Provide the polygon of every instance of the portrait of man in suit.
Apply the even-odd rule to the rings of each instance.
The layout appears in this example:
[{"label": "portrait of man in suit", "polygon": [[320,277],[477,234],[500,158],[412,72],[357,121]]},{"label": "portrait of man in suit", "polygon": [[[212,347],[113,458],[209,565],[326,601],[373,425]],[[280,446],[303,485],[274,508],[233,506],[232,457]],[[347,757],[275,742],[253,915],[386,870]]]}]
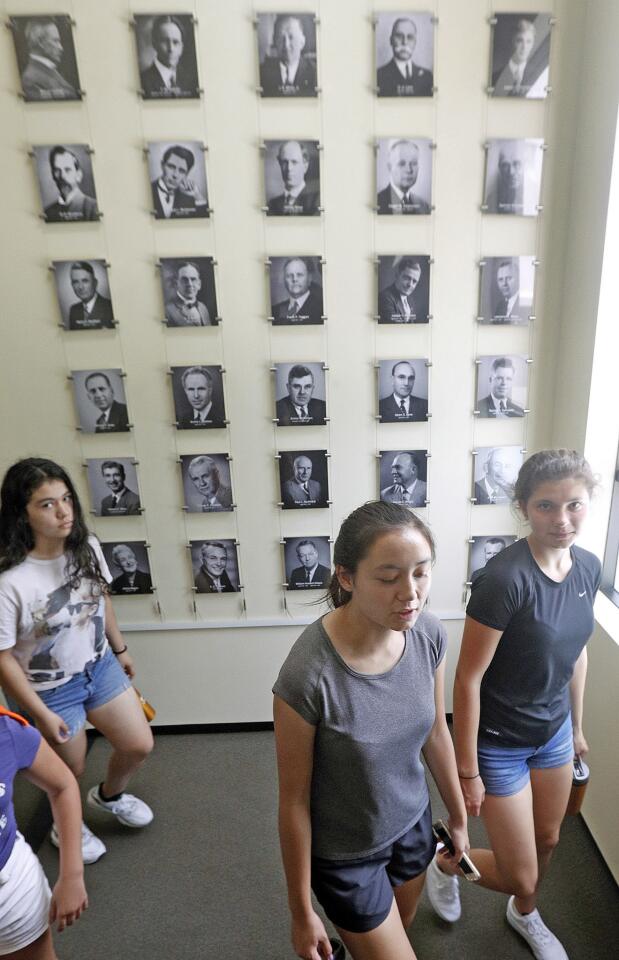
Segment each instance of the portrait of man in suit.
[{"label": "portrait of man in suit", "polygon": [[492,97],[517,97],[533,99],[542,99],[547,96],[550,40],[550,14],[525,15],[511,14],[496,14],[493,35],[491,93]]},{"label": "portrait of man in suit", "polygon": [[[87,148],[83,146],[73,146],[57,145],[49,150],[45,147],[39,147],[34,150],[37,161],[41,194],[44,206],[44,217],[47,222],[70,222],[99,220],[99,213],[95,196],[88,196],[82,189],[84,174],[83,164],[87,163],[89,167],[89,176],[92,181],[92,171]],[[56,199],[49,203],[45,202],[48,192],[46,180],[43,176],[42,164],[46,154],[49,163],[51,178],[56,189]]]},{"label": "portrait of man in suit", "polygon": [[414,395],[413,391],[416,378],[416,370],[410,361],[402,360],[394,363],[391,369],[391,375],[392,391],[386,396],[379,399],[379,417],[382,422],[398,422],[423,421],[427,419],[428,411],[428,403],[426,398]]},{"label": "portrait of man in suit", "polygon": [[300,257],[291,257],[284,261],[282,273],[283,285],[287,293],[287,298],[272,305],[273,325],[323,324],[323,294],[322,287],[313,281],[307,258]]},{"label": "portrait of man in suit", "polygon": [[[490,392],[478,400],[476,413],[482,418],[524,417],[524,409],[511,400],[515,374],[515,366],[511,357],[506,356],[493,358],[490,368],[489,380]],[[484,392],[484,387],[480,371],[478,386],[478,398],[479,391]]]},{"label": "portrait of man in suit", "polygon": [[141,92],[145,99],[192,98],[199,97],[198,77],[192,19],[191,15],[175,14],[152,17],[144,15],[135,16],[136,35],[138,48],[138,56],[141,64],[150,59],[149,63],[140,73]]},{"label": "portrait of man in suit", "polygon": [[287,396],[278,399],[276,403],[277,426],[310,425],[321,425],[325,423],[326,413],[326,404],[324,400],[313,397],[315,382],[314,374],[311,368],[302,364],[296,364],[289,368],[286,382]]},{"label": "portrait of man in suit", "polygon": [[[392,54],[391,59],[377,68],[377,97],[429,97],[433,95],[433,75],[431,70],[422,67],[414,61],[413,57],[417,43],[418,30],[416,21],[410,16],[400,16],[393,22],[389,38]],[[392,15],[387,14],[379,15],[377,27],[381,27],[381,21]],[[377,28],[377,45],[379,34]],[[429,28],[433,27],[430,21]]]},{"label": "portrait of man in suit", "polygon": [[[260,68],[261,97],[317,97],[317,86],[315,45],[315,34],[311,17],[306,14],[277,14],[273,24],[271,45],[261,57]],[[268,28],[266,23],[272,19],[271,14],[258,14],[258,25],[259,47],[264,46],[260,41]]]},{"label": "portrait of man in suit", "polygon": [[[156,178],[151,181],[151,188],[154,207],[154,215],[156,219],[197,218],[208,218],[209,214],[204,163],[199,144],[173,144],[168,146],[161,155],[159,176],[156,176],[156,145],[151,143],[149,147],[149,166],[152,176]],[[200,165],[196,165],[196,157],[200,152]],[[194,177],[189,176],[195,167]]]},{"label": "portrait of man in suit", "polygon": [[215,390],[214,374],[216,369],[200,365],[183,368],[173,368],[173,374],[176,380],[180,379],[181,391],[175,390],[175,405],[177,417],[177,429],[203,429],[224,427],[226,423],[223,393],[219,393],[220,383],[219,376],[217,386],[217,396]]},{"label": "portrait of man in suit", "polygon": [[41,17],[10,17],[10,24],[13,31],[24,99],[28,102],[68,100],[81,100],[81,93],[71,29],[71,21],[69,16]]},{"label": "portrait of man in suit", "polygon": [[[431,203],[413,189],[419,178],[421,160],[419,143],[408,138],[389,141],[387,147],[387,168],[389,176],[389,183],[377,193],[377,212],[381,215],[419,215],[431,213]],[[377,154],[377,166],[381,159],[381,148]],[[377,168],[377,181],[380,177],[380,172]]]},{"label": "portrait of man in suit", "polygon": [[[429,267],[429,257],[402,256],[395,259],[392,273],[394,281],[379,291],[378,302],[378,322],[382,324],[405,323],[425,323],[429,322],[428,311],[429,286],[427,274]],[[379,276],[384,272],[384,261],[391,259],[380,257],[379,262]]]},{"label": "portrait of man in suit", "polygon": [[519,269],[517,257],[500,261],[497,266],[496,279],[497,294],[494,305],[492,323],[511,323],[520,321],[519,282]]},{"label": "portrait of man in suit", "polygon": [[469,562],[469,581],[473,581],[476,576],[487,564],[491,560],[509,545],[513,544],[517,539],[515,535],[501,535],[499,536],[476,536],[472,538]]},{"label": "portrait of man in suit", "polygon": [[[280,475],[282,503],[285,508],[294,508],[319,507],[326,506],[326,496],[323,492],[321,482],[312,477],[314,466],[311,457],[301,452],[292,461],[292,474],[284,477],[284,471],[289,470],[290,455],[280,460]],[[284,459],[285,465],[281,466]],[[321,456],[324,458],[324,451]]]},{"label": "portrait of man in suit", "polygon": [[296,554],[299,565],[290,570],[287,590],[320,589],[326,589],[331,579],[331,572],[329,568],[319,562],[319,555],[315,540],[311,539],[301,539],[296,546]]},{"label": "portrait of man in suit", "polygon": [[232,541],[205,541],[200,548],[200,565],[197,571],[194,571],[194,580],[197,593],[223,593],[238,592],[239,588],[237,584],[233,583],[227,571],[229,560],[228,551],[236,552]]},{"label": "portrait of man in suit", "polygon": [[199,266],[195,261],[184,261],[176,269],[174,279],[175,294],[173,299],[167,301],[165,305],[165,315],[168,326],[209,326],[213,323],[206,305],[199,297],[202,286],[202,281]]},{"label": "portrait of man in suit", "polygon": [[501,139],[489,141],[486,159],[486,197],[484,208],[489,213],[508,215],[537,216],[541,182],[542,159],[543,155],[541,139]]},{"label": "portrait of man in suit", "polygon": [[79,330],[97,328],[114,328],[114,321],[111,300],[99,293],[98,288],[99,282],[91,261],[75,261],[70,268],[70,285],[78,300],[70,305],[68,317],[68,330]]},{"label": "portrait of man in suit", "polygon": [[532,312],[532,308],[535,277],[535,259],[531,256],[497,256],[484,258],[481,262],[479,323],[498,325],[503,324],[526,325]]},{"label": "portrait of man in suit", "polygon": [[[318,182],[318,164],[316,144],[305,141],[289,140],[284,142],[273,141],[267,142],[267,154],[265,158],[265,181],[267,197],[267,215],[304,216],[320,215],[319,188],[313,190],[306,181],[311,158],[310,147],[315,158],[316,180]],[[280,175],[278,184],[272,174],[273,166],[269,164],[270,155],[269,143],[273,149],[279,143],[275,156]]]},{"label": "portrait of man in suit", "polygon": [[186,467],[188,477],[197,493],[197,503],[194,499],[192,504],[187,503],[188,511],[193,512],[216,512],[231,511],[233,507],[232,494],[228,476],[228,484],[223,481],[220,464],[216,461],[224,461],[224,456],[218,456],[216,460],[213,456],[199,455],[193,458],[181,457],[183,465],[189,460]]},{"label": "portrait of man in suit", "polygon": [[514,487],[518,473],[523,461],[522,448],[515,446],[506,447],[482,448],[478,450],[475,459],[475,470],[474,495],[476,503],[484,505],[495,504],[508,504],[512,502]]},{"label": "portrait of man in suit", "polygon": [[118,461],[106,460],[101,465],[101,473],[104,481],[111,492],[101,500],[100,515],[106,516],[140,515],[141,507],[139,495],[127,487],[126,480],[126,474],[124,464]]},{"label": "portrait of man in suit", "polygon": [[128,410],[125,404],[115,399],[115,393],[109,376],[104,371],[93,371],[86,376],[84,383],[87,396],[96,409],[98,413],[95,423],[95,433],[120,432],[125,432],[129,431]]},{"label": "portrait of man in suit", "polygon": [[[111,582],[111,592],[115,595],[152,594],[152,579],[149,571],[143,571],[139,567],[135,551],[128,543],[119,543],[113,546],[111,556],[113,564],[123,572]],[[144,543],[140,545],[144,553],[145,558],[147,563],[147,557]]]},{"label": "portrait of man in suit", "polygon": [[394,456],[390,467],[392,483],[380,491],[380,500],[395,503],[402,503],[411,507],[425,507],[427,497],[427,483],[418,476],[420,472],[415,453],[411,451],[400,451]]}]

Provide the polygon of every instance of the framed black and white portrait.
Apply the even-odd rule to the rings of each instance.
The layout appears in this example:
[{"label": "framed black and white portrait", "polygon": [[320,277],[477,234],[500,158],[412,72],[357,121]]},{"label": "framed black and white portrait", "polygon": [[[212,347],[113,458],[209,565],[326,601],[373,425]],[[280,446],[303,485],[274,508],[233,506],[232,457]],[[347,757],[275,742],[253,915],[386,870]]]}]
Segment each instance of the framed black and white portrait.
[{"label": "framed black and white portrait", "polygon": [[468,575],[468,581],[471,582],[477,573],[486,566],[491,559],[516,541],[517,537],[512,534],[494,535],[474,536],[470,545]]},{"label": "framed black and white portrait", "polygon": [[229,459],[228,453],[181,455],[180,461],[184,494],[184,505],[188,513],[198,513],[231,512],[234,508]]},{"label": "framed black and white portrait", "polygon": [[376,77],[377,97],[429,97],[433,96],[434,44],[434,14],[427,12],[383,12],[375,14]]},{"label": "framed black and white portrait", "polygon": [[116,368],[110,369],[95,368],[90,370],[73,370],[71,376],[75,401],[81,430],[86,433],[109,433],[128,432],[131,428],[125,394],[124,375],[121,370]]},{"label": "framed black and white portrait", "polygon": [[190,540],[191,556],[195,589],[198,594],[215,594],[240,592],[238,560],[236,542],[232,539],[215,539],[211,540]]},{"label": "framed black and white portrait", "polygon": [[23,98],[27,102],[80,100],[82,98],[70,15],[11,16],[8,21],[13,34]]},{"label": "framed black and white portrait", "polygon": [[428,420],[428,367],[425,359],[390,359],[380,361],[378,372],[378,400],[379,420],[384,423],[416,422]]},{"label": "framed black and white portrait", "polygon": [[411,324],[428,323],[430,318],[429,309],[430,285],[430,257],[425,255],[405,255],[398,256],[378,256],[378,297],[377,312],[378,322],[382,324]]},{"label": "framed black and white portrait", "polygon": [[320,176],[318,142],[314,140],[266,140],[264,146],[264,172],[267,216],[315,216],[320,214]]},{"label": "framed black and white portrait", "polygon": [[547,97],[548,85],[551,23],[552,15],[547,13],[503,13],[492,16],[493,23],[490,92],[493,97],[518,97],[532,99],[543,99]]},{"label": "framed black and white portrait", "polygon": [[281,505],[283,509],[302,509],[327,507],[329,503],[329,492],[326,450],[295,450],[282,452],[278,456]]},{"label": "framed black and white portrait", "polygon": [[152,580],[147,546],[145,541],[124,541],[101,542],[101,547],[110,572],[114,578],[110,586],[111,594],[118,596],[126,596],[151,594],[153,590]]},{"label": "framed black and white portrait", "polygon": [[223,428],[227,422],[225,412],[222,371],[221,366],[207,365],[192,365],[171,367],[172,377],[172,386],[177,430],[183,430]]},{"label": "framed black and white portrait", "polygon": [[480,302],[478,319],[479,323],[498,325],[504,324],[521,325],[527,324],[532,315],[535,275],[535,258],[530,256],[497,256],[484,258],[480,265]]},{"label": "framed black and white portrait", "polygon": [[140,515],[142,511],[135,460],[130,457],[88,459],[86,462],[88,482],[93,510],[96,516],[112,516],[119,517]]},{"label": "framed black and white portrait", "polygon": [[315,362],[277,363],[274,370],[275,379],[276,415],[277,426],[298,426],[323,425],[326,421],[326,389],[324,364]]},{"label": "framed black and white portrait", "polygon": [[480,447],[473,452],[473,498],[475,503],[481,505],[508,504],[512,502],[514,489],[519,470],[523,463],[524,455],[522,448],[516,445],[496,447]]},{"label": "framed black and white portrait", "polygon": [[316,97],[318,92],[317,85],[317,67],[315,13],[257,13],[256,24],[259,62],[260,92],[262,97]]},{"label": "framed black and white portrait", "polygon": [[543,154],[543,140],[539,138],[528,139],[490,139],[486,146],[486,162],[484,200],[482,207],[483,212],[505,215],[537,216],[539,211]]},{"label": "framed black and white portrait", "polygon": [[377,141],[376,158],[377,211],[379,215],[425,215],[431,213],[432,179],[432,142],[426,138],[382,138]]},{"label": "framed black and white portrait", "polygon": [[288,590],[297,590],[320,589],[324,591],[328,588],[331,578],[331,550],[328,536],[286,537],[283,544],[286,584]]},{"label": "framed black and white portrait", "polygon": [[49,223],[77,222],[98,220],[100,216],[97,204],[90,148],[85,144],[58,144],[54,145],[36,146],[32,147],[36,165],[44,220]]},{"label": "framed black and white portrait", "polygon": [[314,256],[278,256],[270,258],[269,265],[271,315],[272,325],[316,325],[324,323],[324,313],[321,258]]},{"label": "framed black and white portrait", "polygon": [[87,330],[108,328],[113,329],[115,324],[109,286],[107,266],[105,260],[70,260],[68,261],[53,261],[53,267],[57,296],[63,325],[66,330]]},{"label": "framed black and white portrait", "polygon": [[481,418],[504,418],[523,417],[527,411],[526,404],[528,381],[528,366],[527,357],[520,355],[506,355],[502,356],[485,356],[477,359],[477,386],[475,414]]},{"label": "framed black and white portrait", "polygon": [[198,98],[200,94],[198,75],[193,15],[188,12],[158,15],[147,14],[134,16],[134,22],[140,79],[140,91],[144,100]]},{"label": "framed black and white portrait", "polygon": [[156,219],[208,218],[210,213],[208,197],[203,145],[197,141],[149,142],[148,147],[148,164],[153,206],[153,214]]},{"label": "framed black and white portrait", "polygon": [[398,450],[380,451],[379,460],[379,484],[380,500],[387,502],[404,504],[412,508],[420,508],[425,506],[428,499],[427,474],[427,449],[418,450]]},{"label": "framed black and white portrait", "polygon": [[189,258],[161,258],[160,263],[161,281],[166,325],[170,327],[216,326],[220,320],[217,310],[213,257],[191,257]]}]

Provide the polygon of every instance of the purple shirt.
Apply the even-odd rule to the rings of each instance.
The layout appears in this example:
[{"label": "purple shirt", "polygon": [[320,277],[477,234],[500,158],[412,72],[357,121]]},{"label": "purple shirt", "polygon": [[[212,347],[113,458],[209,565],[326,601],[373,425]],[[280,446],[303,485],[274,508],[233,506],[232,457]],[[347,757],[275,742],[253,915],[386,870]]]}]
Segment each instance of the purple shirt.
[{"label": "purple shirt", "polygon": [[4,868],[13,850],[16,832],[16,824],[13,803],[13,781],[16,773],[21,769],[29,768],[35,759],[41,739],[40,732],[31,726],[25,726],[9,717],[0,714],[0,869]]}]

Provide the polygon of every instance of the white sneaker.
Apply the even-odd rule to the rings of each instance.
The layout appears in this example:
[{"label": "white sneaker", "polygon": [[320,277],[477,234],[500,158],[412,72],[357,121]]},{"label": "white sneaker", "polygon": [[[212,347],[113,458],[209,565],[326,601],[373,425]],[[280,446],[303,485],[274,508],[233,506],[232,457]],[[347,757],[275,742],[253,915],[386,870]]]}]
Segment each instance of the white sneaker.
[{"label": "white sneaker", "polygon": [[[81,843],[82,857],[84,864],[90,864],[95,862],[103,856],[106,852],[106,847],[102,841],[92,833],[88,827],[82,821],[81,830]],[[54,822],[51,829],[50,838],[51,843],[58,849],[60,844],[57,828]]]},{"label": "white sneaker", "polygon": [[458,877],[446,874],[439,869],[436,853],[426,872],[426,886],[429,899],[436,913],[445,921],[454,922],[461,917],[461,906]]},{"label": "white sneaker", "polygon": [[506,916],[507,921],[527,942],[537,960],[569,960],[568,955],[558,939],[545,925],[537,909],[526,915],[521,915],[514,904],[514,896],[511,896],[508,901]]},{"label": "white sneaker", "polygon": [[105,802],[101,797],[98,784],[88,791],[87,800],[88,804],[98,809],[103,810],[117,817],[120,823],[130,827],[144,827],[153,820],[153,812],[147,804],[131,794],[123,793],[117,800]]}]

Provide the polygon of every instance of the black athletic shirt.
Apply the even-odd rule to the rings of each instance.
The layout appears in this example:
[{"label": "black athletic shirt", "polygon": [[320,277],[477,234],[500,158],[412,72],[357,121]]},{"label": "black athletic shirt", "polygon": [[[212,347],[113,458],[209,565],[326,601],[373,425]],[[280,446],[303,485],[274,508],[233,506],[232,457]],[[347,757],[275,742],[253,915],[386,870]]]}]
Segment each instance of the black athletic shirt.
[{"label": "black athletic shirt", "polygon": [[547,742],[562,725],[570,709],[569,686],[575,663],[593,630],[593,601],[600,582],[601,568],[599,560],[591,553],[576,546],[571,547],[572,569],[560,584],[547,577],[534,560],[525,538],[504,549],[474,576],[467,614],[480,623],[503,632],[494,656],[482,680],[479,737],[485,741],[510,746],[528,745],[538,747]]}]

